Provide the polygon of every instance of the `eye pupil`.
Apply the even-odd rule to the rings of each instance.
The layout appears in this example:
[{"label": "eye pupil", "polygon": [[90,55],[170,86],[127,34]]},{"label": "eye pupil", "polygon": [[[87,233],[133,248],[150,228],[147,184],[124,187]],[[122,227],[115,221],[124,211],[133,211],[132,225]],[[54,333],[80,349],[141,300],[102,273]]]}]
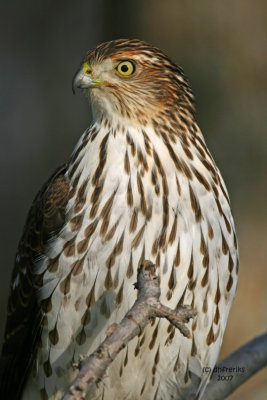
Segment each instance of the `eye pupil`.
[{"label": "eye pupil", "polygon": [[124,77],[127,77],[131,75],[135,72],[135,66],[133,62],[131,61],[126,60],[122,60],[114,69],[116,69],[119,74]]},{"label": "eye pupil", "polygon": [[125,64],[121,66],[121,71],[125,73],[128,71],[129,67]]}]

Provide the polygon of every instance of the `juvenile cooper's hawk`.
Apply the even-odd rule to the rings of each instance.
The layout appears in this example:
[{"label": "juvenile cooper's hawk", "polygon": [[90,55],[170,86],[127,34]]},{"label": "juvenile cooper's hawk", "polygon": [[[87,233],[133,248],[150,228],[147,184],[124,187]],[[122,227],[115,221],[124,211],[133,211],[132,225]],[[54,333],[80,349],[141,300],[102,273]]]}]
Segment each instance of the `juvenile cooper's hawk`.
[{"label": "juvenile cooper's hawk", "polygon": [[166,321],[157,319],[126,347],[108,369],[107,375],[87,398],[94,399],[140,399],[153,400],[187,398],[186,391],[194,389],[196,396],[201,396],[208,380],[208,368],[212,369],[218,357],[229,311],[236,288],[238,268],[238,250],[227,190],[196,122],[192,93],[183,72],[159,49],[137,40],[116,40],[100,45],[86,56],[73,82],[74,88],[82,88],[90,99],[94,121],[81,137],[69,161],[55,172],[37,195],[29,212],[17,253],[12,277],[5,337],[2,354],[0,391],[2,398],[30,400],[60,399],[76,372],[73,364],[79,357],[92,352],[105,337],[106,328],[114,322],[119,322],[132,305],[136,297],[134,286],[137,266],[146,258],[156,263],[161,280],[161,302],[173,308],[183,304],[191,305],[197,310],[198,316],[188,324],[192,332],[192,339],[185,338]]}]

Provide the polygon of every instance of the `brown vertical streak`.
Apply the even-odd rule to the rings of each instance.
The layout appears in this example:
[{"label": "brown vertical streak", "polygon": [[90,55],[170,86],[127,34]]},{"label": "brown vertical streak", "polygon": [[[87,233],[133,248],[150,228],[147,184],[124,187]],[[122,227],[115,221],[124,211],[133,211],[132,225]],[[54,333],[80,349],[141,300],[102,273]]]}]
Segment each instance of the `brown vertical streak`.
[{"label": "brown vertical streak", "polygon": [[230,291],[233,284],[233,279],[231,274],[230,273],[226,288],[228,292]]},{"label": "brown vertical streak", "polygon": [[155,355],[154,362],[156,366],[159,362],[160,360],[160,345],[159,343],[157,351]]},{"label": "brown vertical streak", "polygon": [[171,246],[175,240],[177,231],[177,214],[175,214],[175,215],[171,231],[169,237],[169,242]]},{"label": "brown vertical streak", "polygon": [[191,255],[190,262],[188,270],[187,275],[189,279],[192,279],[194,271],[193,255],[193,251],[192,250]]},{"label": "brown vertical streak", "polygon": [[205,242],[202,230],[201,228],[201,234],[200,247],[200,251],[204,256],[207,252],[208,251],[206,242]]},{"label": "brown vertical streak", "polygon": [[223,212],[223,216],[227,230],[230,235],[231,232],[231,226],[229,222],[224,213]]},{"label": "brown vertical streak", "polygon": [[111,268],[115,263],[115,260],[118,255],[121,254],[122,250],[123,250],[124,232],[123,232],[119,240],[118,241],[115,245],[110,255],[106,261],[106,266],[107,268]]},{"label": "brown vertical streak", "polygon": [[[83,315],[81,319],[81,323],[83,326],[84,327],[88,325],[90,323],[91,319],[91,313],[89,308],[87,308]],[[90,300],[89,303],[90,305]]]},{"label": "brown vertical streak", "polygon": [[182,172],[183,170],[182,164],[178,157],[175,153],[170,143],[165,143],[166,146],[168,150],[170,156],[175,166],[178,171]]},{"label": "brown vertical streak", "polygon": [[129,159],[128,152],[126,149],[124,160],[124,169],[127,175],[130,175],[130,164]]},{"label": "brown vertical streak", "polygon": [[180,240],[178,240],[177,252],[176,253],[174,260],[174,264],[177,268],[179,266],[180,262]]},{"label": "brown vertical streak", "polygon": [[210,191],[211,189],[210,185],[204,176],[196,169],[192,166],[191,167],[191,168],[195,176],[200,183],[204,186],[207,191]]},{"label": "brown vertical streak", "polygon": [[195,342],[194,336],[193,334],[192,340],[191,355],[192,357],[196,356],[197,352],[197,350]]},{"label": "brown vertical streak", "polygon": [[43,367],[46,377],[50,377],[52,374],[52,369],[49,358],[48,358],[46,362],[44,362]]},{"label": "brown vertical streak", "polygon": [[95,287],[97,276],[96,277],[93,284],[91,289],[86,298],[86,304],[88,308],[94,307],[93,306],[95,303]]},{"label": "brown vertical streak", "polygon": [[41,302],[40,301],[42,310],[45,314],[51,311],[52,309],[52,303],[51,296],[52,296],[51,294],[48,298],[44,299]]},{"label": "brown vertical streak", "polygon": [[183,144],[182,143],[182,147],[185,154],[190,160],[193,160],[193,155],[191,151],[190,151],[188,147],[187,147]]},{"label": "brown vertical streak", "polygon": [[209,276],[209,268],[207,268],[203,277],[201,281],[201,286],[204,287],[207,285]]},{"label": "brown vertical streak", "polygon": [[70,292],[71,271],[60,284],[60,291],[65,295]]},{"label": "brown vertical streak", "polygon": [[196,222],[199,222],[202,218],[201,209],[198,201],[192,188],[190,184],[189,185],[189,189],[190,197],[191,207],[195,215]]},{"label": "brown vertical streak", "polygon": [[146,171],[148,170],[148,166],[146,158],[143,154],[141,150],[139,149],[138,148],[137,155],[137,156],[139,163],[143,166]]},{"label": "brown vertical streak", "polygon": [[221,298],[221,294],[219,284],[219,280],[218,278],[217,288],[214,300],[214,301],[217,306]]},{"label": "brown vertical streak", "polygon": [[146,385],[146,381],[145,380],[141,389],[140,394],[141,396],[144,392],[145,386]]},{"label": "brown vertical streak", "polygon": [[77,250],[79,254],[81,254],[85,252],[87,250],[89,242],[89,237],[87,237],[82,240],[78,242],[77,246]]},{"label": "brown vertical streak", "polygon": [[163,229],[165,230],[167,229],[169,222],[169,206],[168,197],[163,195],[162,200],[162,207],[163,211],[162,220],[162,231]]},{"label": "brown vertical streak", "polygon": [[219,320],[220,318],[220,314],[218,306],[217,305],[216,310],[214,317],[214,320],[213,320],[216,325],[218,325]]},{"label": "brown vertical streak", "polygon": [[155,262],[157,269],[160,265],[160,251],[159,251],[156,257],[156,262]]},{"label": "brown vertical streak", "polygon": [[206,342],[208,346],[212,344],[214,341],[214,336],[213,327],[211,324],[211,327],[207,336],[206,341]]},{"label": "brown vertical streak", "polygon": [[145,243],[143,246],[142,254],[141,252],[140,258],[138,262],[138,269],[142,263],[143,265],[143,263],[145,260]]},{"label": "brown vertical streak", "polygon": [[55,258],[49,259],[49,262],[47,266],[47,270],[52,273],[56,272],[58,269],[59,264],[59,260],[61,253],[59,253]]},{"label": "brown vertical streak", "polygon": [[219,180],[220,184],[220,187],[224,196],[227,201],[227,202],[230,206],[230,200],[226,192],[222,183],[220,179],[220,176],[218,175]]},{"label": "brown vertical streak", "polygon": [[136,152],[136,147],[131,136],[130,136],[129,132],[127,132],[126,139],[127,139],[127,143],[130,145],[131,149],[131,153],[133,157],[135,156]]},{"label": "brown vertical streak", "polygon": [[197,327],[197,319],[195,319],[192,324],[192,331],[195,331]]},{"label": "brown vertical streak", "polygon": [[98,223],[98,219],[96,219],[85,229],[84,233],[85,237],[87,237],[89,239],[95,231],[96,228]]},{"label": "brown vertical streak", "polygon": [[67,257],[72,257],[75,253],[75,246],[76,236],[73,237],[73,238],[66,242],[63,248],[64,255]]},{"label": "brown vertical streak", "polygon": [[229,272],[231,273],[233,269],[234,265],[233,260],[229,251],[228,267]]},{"label": "brown vertical streak", "polygon": [[71,179],[72,179],[77,169],[80,164],[80,161],[76,161],[75,163],[73,159],[72,164],[72,165],[68,173],[68,178]]},{"label": "brown vertical streak", "polygon": [[115,303],[118,305],[122,303],[123,297],[123,291],[124,281],[123,281],[117,294],[115,298]]},{"label": "brown vertical streak", "polygon": [[83,345],[86,341],[86,336],[84,328],[84,326],[76,337],[76,343],[79,345]]},{"label": "brown vertical streak", "polygon": [[[100,308],[100,313],[106,317],[107,320],[110,316],[110,312],[109,303],[108,305],[106,297],[104,294]],[[111,280],[111,287],[109,288],[112,288],[112,277]]]},{"label": "brown vertical streak", "polygon": [[193,178],[192,172],[191,171],[187,164],[186,164],[184,160],[181,161],[182,165],[182,170],[183,168],[184,173],[189,180],[192,180]]},{"label": "brown vertical streak", "polygon": [[176,278],[175,274],[174,265],[173,265],[169,279],[168,284],[169,289],[172,290],[175,288],[176,284]]},{"label": "brown vertical streak", "polygon": [[203,257],[202,264],[204,268],[208,267],[209,265],[209,254],[207,251]]},{"label": "brown vertical streak", "polygon": [[85,196],[79,196],[77,195],[75,202],[74,212],[77,213],[79,213],[82,209],[86,201],[86,200]]},{"label": "brown vertical streak", "polygon": [[158,250],[159,243],[159,239],[157,238],[156,238],[153,243],[151,251],[152,255],[156,255],[156,254]]},{"label": "brown vertical streak", "polygon": [[156,151],[155,150],[154,148],[153,150],[153,155],[155,162],[157,168],[160,175],[163,177],[165,176],[165,172],[158,155]]},{"label": "brown vertical streak", "polygon": [[150,141],[149,137],[143,129],[142,131],[144,138],[145,149],[147,154],[150,155],[151,155],[151,148]]},{"label": "brown vertical streak", "polygon": [[75,261],[71,266],[72,272],[74,276],[79,275],[83,270],[83,265],[85,258],[86,254],[84,257]]},{"label": "brown vertical streak", "polygon": [[216,204],[220,215],[221,215],[222,217],[223,213],[220,201],[216,198],[215,197]]},{"label": "brown vertical streak", "polygon": [[111,240],[114,235],[119,224],[119,220],[121,219],[118,219],[111,228],[108,232],[106,236],[105,235],[105,240],[107,240],[107,241]]},{"label": "brown vertical streak", "polygon": [[129,227],[129,232],[131,233],[135,231],[137,227],[138,221],[138,212],[136,208],[133,211],[130,222]]},{"label": "brown vertical streak", "polygon": [[144,193],[144,189],[141,177],[140,176],[139,172],[137,172],[137,185],[138,191],[140,195],[141,198],[140,203],[140,207],[143,214],[144,215],[146,215],[147,211],[147,207],[145,198]]},{"label": "brown vertical streak", "polygon": [[178,194],[181,195],[181,188],[180,183],[177,176],[176,177],[176,182]]},{"label": "brown vertical streak", "polygon": [[207,289],[207,290],[204,301],[203,302],[202,309],[203,313],[207,313],[208,309],[208,293],[209,289]]},{"label": "brown vertical streak", "polygon": [[127,347],[125,357],[123,365],[124,365],[125,368],[128,362],[128,345]]},{"label": "brown vertical streak", "polygon": [[151,340],[149,344],[149,349],[152,350],[155,344],[158,333],[159,324],[159,320],[152,334],[152,336]]},{"label": "brown vertical streak", "polygon": [[136,249],[140,243],[144,233],[146,224],[145,222],[138,232],[132,241],[132,248],[135,248]]},{"label": "brown vertical streak", "polygon": [[151,171],[151,180],[153,185],[155,186],[158,182],[157,175],[157,171],[155,167],[153,167]]},{"label": "brown vertical streak", "polygon": [[90,201],[92,204],[97,203],[97,202],[99,199],[101,193],[102,193],[104,185],[104,181],[103,179],[99,181],[97,186],[95,186],[94,190],[91,196]]},{"label": "brown vertical streak", "polygon": [[190,291],[194,291],[195,287],[196,287],[197,279],[196,277],[195,280],[191,279],[188,284],[188,288]]},{"label": "brown vertical streak", "polygon": [[174,365],[173,371],[176,372],[178,371],[179,365],[180,350],[180,348],[177,356],[176,361]]},{"label": "brown vertical streak", "polygon": [[92,185],[95,186],[97,185],[101,176],[106,162],[107,154],[107,143],[109,135],[109,131],[102,140],[100,144],[99,156],[99,160],[98,165],[92,178]]},{"label": "brown vertical streak", "polygon": [[187,288],[187,286],[186,286],[182,295],[177,304],[176,309],[178,309],[178,307],[184,304],[184,299]]},{"label": "brown vertical streak", "polygon": [[90,211],[89,216],[91,219],[95,218],[96,215],[98,210],[99,205],[100,204],[96,202],[96,203],[93,204]]},{"label": "brown vertical streak", "polygon": [[114,200],[116,192],[117,191],[114,191],[104,205],[100,213],[100,217],[104,219],[108,219],[110,215],[111,210]]},{"label": "brown vertical streak", "polygon": [[82,214],[78,214],[80,215],[77,215],[70,220],[70,228],[72,232],[77,231],[80,229],[83,221],[84,215]]},{"label": "brown vertical streak", "polygon": [[221,230],[222,242],[222,251],[225,256],[228,252],[229,250],[229,248],[227,242],[224,236],[222,231]]},{"label": "brown vertical streak", "polygon": [[54,346],[58,343],[59,339],[59,336],[57,328],[57,326],[55,323],[54,329],[49,332],[49,339],[53,346],[54,344]]},{"label": "brown vertical streak", "polygon": [[159,184],[156,184],[154,190],[155,188],[155,193],[158,197],[160,193],[160,188]]},{"label": "brown vertical streak", "polygon": [[133,205],[133,196],[131,184],[131,178],[129,178],[129,180],[127,188],[127,203],[129,207],[132,207]]},{"label": "brown vertical streak", "polygon": [[146,221],[150,221],[152,216],[152,205],[150,204],[147,211],[146,217]]},{"label": "brown vertical streak", "polygon": [[112,277],[111,270],[112,269],[108,268],[104,283],[104,287],[108,290],[110,290],[112,288],[113,282]]},{"label": "brown vertical streak", "polygon": [[214,238],[214,234],[213,229],[210,223],[208,221],[208,235],[211,240]]},{"label": "brown vertical streak", "polygon": [[215,343],[218,338],[220,333],[220,327],[219,325],[217,333],[216,334],[215,336],[214,334],[214,341]]},{"label": "brown vertical streak", "polygon": [[133,266],[132,257],[132,253],[131,251],[130,260],[129,258],[129,263],[128,265],[126,274],[127,278],[130,278],[133,274]]}]

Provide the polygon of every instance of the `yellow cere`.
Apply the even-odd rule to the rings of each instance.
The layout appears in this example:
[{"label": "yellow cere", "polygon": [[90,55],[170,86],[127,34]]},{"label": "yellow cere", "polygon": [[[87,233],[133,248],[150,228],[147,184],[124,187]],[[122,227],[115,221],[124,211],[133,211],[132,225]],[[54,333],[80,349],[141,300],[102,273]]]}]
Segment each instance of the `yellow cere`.
[{"label": "yellow cere", "polygon": [[82,68],[84,73],[88,75],[92,72],[89,61],[87,61],[83,64]]}]

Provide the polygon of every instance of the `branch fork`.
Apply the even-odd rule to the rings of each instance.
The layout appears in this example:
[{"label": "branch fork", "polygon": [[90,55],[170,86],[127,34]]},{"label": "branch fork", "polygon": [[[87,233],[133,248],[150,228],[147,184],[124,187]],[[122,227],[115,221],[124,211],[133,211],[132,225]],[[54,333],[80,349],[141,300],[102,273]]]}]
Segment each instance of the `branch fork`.
[{"label": "branch fork", "polygon": [[137,281],[134,285],[138,292],[138,296],[136,301],[132,307],[122,320],[120,324],[112,324],[106,331],[106,338],[94,352],[88,357],[81,360],[78,366],[79,372],[77,376],[68,389],[62,400],[80,400],[85,398],[86,394],[94,384],[97,384],[103,377],[108,367],[112,362],[120,351],[127,345],[129,341],[142,332],[152,318],[165,318],[178,329],[186,338],[191,338],[190,330],[185,325],[192,318],[196,315],[196,311],[189,306],[183,305],[174,310],[160,303],[160,280],[156,273],[156,267],[151,261],[146,261],[138,268]]}]

